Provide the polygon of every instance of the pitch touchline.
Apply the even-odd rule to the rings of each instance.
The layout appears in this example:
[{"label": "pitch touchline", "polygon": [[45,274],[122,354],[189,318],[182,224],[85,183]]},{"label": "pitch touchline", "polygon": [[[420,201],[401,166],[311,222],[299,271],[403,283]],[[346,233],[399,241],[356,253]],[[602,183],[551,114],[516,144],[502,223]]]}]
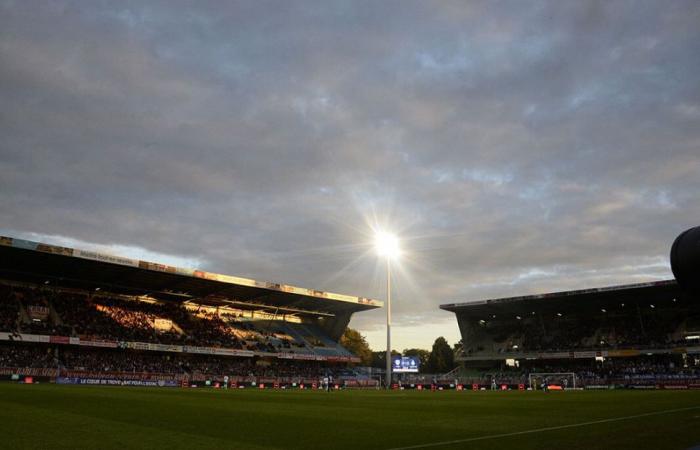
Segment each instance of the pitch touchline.
[{"label": "pitch touchline", "polygon": [[692,410],[700,409],[700,406],[694,406],[692,407],[680,408],[640,414],[580,423],[557,426],[514,432],[491,435],[431,443],[402,447],[391,448],[387,450],[404,450],[419,449],[449,445],[476,441],[500,438],[528,434],[572,428],[612,422],[621,421],[644,417],[659,415]]}]

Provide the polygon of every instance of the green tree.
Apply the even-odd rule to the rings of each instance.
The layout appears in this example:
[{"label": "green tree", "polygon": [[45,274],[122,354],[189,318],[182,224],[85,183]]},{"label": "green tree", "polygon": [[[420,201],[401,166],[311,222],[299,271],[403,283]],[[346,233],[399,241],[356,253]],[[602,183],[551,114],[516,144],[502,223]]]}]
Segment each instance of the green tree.
[{"label": "green tree", "polygon": [[405,356],[419,357],[420,365],[419,372],[425,372],[425,370],[428,366],[428,360],[430,355],[430,351],[423,349],[411,348],[413,349],[404,349],[403,354]]},{"label": "green tree", "polygon": [[[371,367],[379,368],[384,369],[386,368],[386,351],[372,351],[372,360]],[[400,355],[396,350],[392,350],[391,354],[394,356]]]},{"label": "green tree", "polygon": [[340,344],[352,353],[361,359],[361,364],[365,366],[372,364],[373,354],[364,336],[361,335],[358,331],[348,327],[341,337]]},{"label": "green tree", "polygon": [[429,357],[426,372],[437,373],[444,373],[454,369],[454,354],[452,349],[444,337],[438,337],[435,341],[432,347],[432,350]]}]

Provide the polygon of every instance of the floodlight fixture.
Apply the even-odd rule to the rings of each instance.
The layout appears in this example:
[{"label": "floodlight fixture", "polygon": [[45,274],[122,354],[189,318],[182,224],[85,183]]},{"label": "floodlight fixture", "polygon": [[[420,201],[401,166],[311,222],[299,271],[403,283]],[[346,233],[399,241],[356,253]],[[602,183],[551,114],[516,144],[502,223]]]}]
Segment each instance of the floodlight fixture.
[{"label": "floodlight fixture", "polygon": [[375,248],[379,256],[383,256],[389,258],[394,259],[399,256],[400,252],[399,243],[398,238],[394,234],[386,232],[381,231],[376,233],[375,238]]}]

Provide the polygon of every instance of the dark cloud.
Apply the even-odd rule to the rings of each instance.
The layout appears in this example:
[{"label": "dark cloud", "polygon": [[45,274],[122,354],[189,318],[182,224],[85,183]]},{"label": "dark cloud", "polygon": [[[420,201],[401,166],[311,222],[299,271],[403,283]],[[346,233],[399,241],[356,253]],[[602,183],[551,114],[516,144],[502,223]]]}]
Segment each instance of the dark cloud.
[{"label": "dark cloud", "polygon": [[[99,245],[129,245],[200,261],[210,270],[382,298],[381,271],[369,250],[368,224],[373,217],[402,231],[407,252],[397,287],[396,320],[404,325],[406,346],[427,345],[435,334],[457,335],[452,318],[437,310],[439,303],[668,277],[667,249],[677,233],[698,223],[700,204],[700,5],[695,1],[659,2],[245,2],[147,3],[2,1],[0,5],[0,228],[8,232],[68,237]],[[376,338],[383,312],[360,315],[353,322]],[[410,338],[415,322],[433,323]]]}]

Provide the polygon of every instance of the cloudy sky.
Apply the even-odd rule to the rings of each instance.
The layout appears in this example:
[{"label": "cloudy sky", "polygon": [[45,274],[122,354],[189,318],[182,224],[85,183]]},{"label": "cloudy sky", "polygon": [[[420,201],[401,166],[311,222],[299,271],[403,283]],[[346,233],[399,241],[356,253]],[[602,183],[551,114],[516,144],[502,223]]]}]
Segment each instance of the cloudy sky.
[{"label": "cloudy sky", "polygon": [[[126,2],[48,2],[0,0],[0,234],[91,248],[257,279],[384,299],[383,268],[371,248],[373,227],[398,231],[404,252],[396,268],[394,311],[396,348],[429,347],[439,334],[453,343],[459,336],[454,316],[437,308],[441,303],[670,278],[668,252],[675,235],[700,221],[700,1],[563,1],[541,2],[362,1]],[[374,349],[384,349],[384,310],[357,315],[350,324],[366,335]]]}]

